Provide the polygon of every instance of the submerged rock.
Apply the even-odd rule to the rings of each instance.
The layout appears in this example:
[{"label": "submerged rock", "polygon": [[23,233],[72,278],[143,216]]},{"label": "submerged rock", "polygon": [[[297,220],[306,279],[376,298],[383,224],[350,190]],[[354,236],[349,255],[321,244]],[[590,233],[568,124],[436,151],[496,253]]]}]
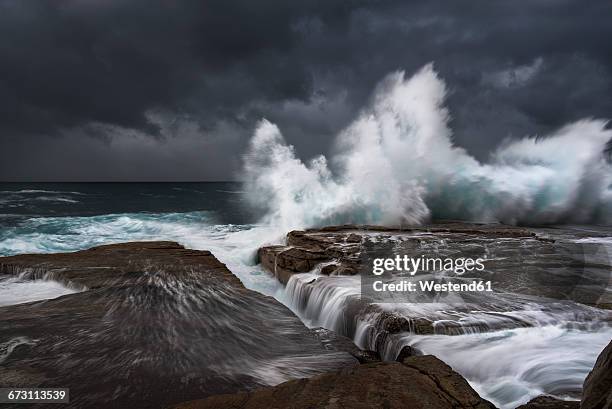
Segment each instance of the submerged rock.
[{"label": "submerged rock", "polygon": [[602,351],[597,360],[594,367],[585,380],[583,388],[583,394],[580,409],[612,409],[612,342],[610,342],[606,348]]},{"label": "submerged rock", "polygon": [[250,290],[208,251],[189,250],[174,242],[141,242],[102,246],[75,253],[23,255],[0,258],[0,271],[33,279],[53,279],[82,291],[55,299],[0,307],[0,387],[70,387],[71,404],[67,407],[82,408],[114,407],[119,408],[156,408],[178,402],[223,393],[232,393],[355,365],[359,363],[349,352],[328,348],[312,334],[293,313],[274,299]]},{"label": "submerged rock", "polygon": [[381,358],[379,352],[368,350],[363,350],[357,347],[352,340],[333,331],[320,327],[311,330],[316,339],[318,340],[330,350],[334,350],[347,352],[357,359],[362,364],[380,362]]},{"label": "submerged rock", "polygon": [[380,354],[376,351],[368,350],[360,350],[355,353],[351,354],[362,364],[367,364],[371,363],[380,362],[382,361]]},{"label": "submerged rock", "polygon": [[364,409],[377,408],[400,409],[459,409],[463,408],[478,409],[494,408],[493,404],[481,398],[462,377],[441,361],[432,355],[407,358],[402,363],[390,362],[369,364],[313,377],[309,379],[292,380],[271,388],[259,389],[251,392],[216,396],[177,405],[174,409],[284,409],[289,407],[295,409],[328,408]]},{"label": "submerged rock", "polygon": [[413,356],[419,356],[423,355],[422,351],[414,347],[410,346],[404,346],[400,351],[396,358],[397,363],[398,362],[402,362],[406,359]]}]

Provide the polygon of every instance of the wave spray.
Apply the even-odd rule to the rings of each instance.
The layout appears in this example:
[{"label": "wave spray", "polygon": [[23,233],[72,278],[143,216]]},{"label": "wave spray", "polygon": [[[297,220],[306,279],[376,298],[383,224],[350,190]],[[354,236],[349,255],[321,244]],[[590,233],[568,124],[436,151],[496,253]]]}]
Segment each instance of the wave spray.
[{"label": "wave spray", "polygon": [[363,110],[354,121],[336,137],[337,154],[329,160],[335,171],[331,170],[327,158],[321,155],[306,163],[297,158],[293,147],[286,143],[278,127],[264,119],[258,125],[245,158],[245,174],[251,202],[267,209],[266,221],[284,230],[329,224],[349,223],[399,225],[417,225],[433,218],[459,219],[477,221],[497,221],[510,224],[612,223],[612,168],[605,154],[607,144],[612,138],[612,130],[606,129],[606,121],[589,119],[572,123],[545,137],[528,137],[503,143],[486,163],[479,162],[462,148],[453,145],[449,111],[445,108],[446,85],[435,72],[431,63],[409,78],[401,71],[390,74],[378,85],[369,107]]}]

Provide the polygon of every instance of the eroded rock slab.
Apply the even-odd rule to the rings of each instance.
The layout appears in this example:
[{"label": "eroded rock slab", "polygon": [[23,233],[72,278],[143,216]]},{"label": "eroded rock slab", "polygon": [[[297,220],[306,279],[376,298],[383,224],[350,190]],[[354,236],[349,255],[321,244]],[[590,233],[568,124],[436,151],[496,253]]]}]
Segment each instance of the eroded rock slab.
[{"label": "eroded rock slab", "polygon": [[[289,232],[284,244],[259,248],[259,257],[263,266],[286,285],[285,295],[298,313],[316,325],[322,325],[350,338],[359,337],[360,344],[379,353],[386,360],[395,360],[405,345],[402,339],[406,333],[421,335],[439,334],[455,335],[558,324],[576,328],[605,326],[612,322],[612,312],[605,310],[610,304],[610,260],[598,256],[597,251],[601,246],[584,240],[584,232],[567,229],[530,229],[494,224],[479,224],[452,222],[412,228],[394,228],[375,226],[338,226]],[[451,279],[462,283],[489,282],[492,291],[387,293],[394,298],[383,299],[373,298],[374,292],[364,291],[364,276],[374,282],[377,278],[371,275],[373,257],[392,258],[405,255],[414,258],[470,258],[483,260],[484,271],[465,271]],[[446,280],[439,270],[419,272],[416,280]],[[390,278],[398,282],[404,277],[399,276]]]},{"label": "eroded rock slab", "polygon": [[328,408],[366,409],[373,408],[406,409],[448,409],[471,408],[476,409],[495,408],[491,403],[481,398],[462,377],[441,361],[431,355],[406,358],[402,363],[394,362],[374,363],[304,379],[290,381],[271,388],[261,389],[248,393],[215,396],[202,400],[188,402],[175,406],[176,409],[284,409],[289,407],[293,409]]},{"label": "eroded rock slab", "polygon": [[54,299],[0,308],[0,387],[69,387],[72,408],[157,408],[173,403],[221,393],[231,393],[359,364],[349,353],[326,347],[285,307],[272,298],[246,289],[232,273],[208,251],[189,250],[173,242],[141,242],[102,246],[75,253],[13,256],[0,258],[1,273],[17,274],[34,279],[44,278],[56,280],[83,291]]},{"label": "eroded rock slab", "polygon": [[358,274],[360,269],[360,255],[363,249],[364,242],[376,238],[395,236],[403,236],[418,233],[434,234],[442,236],[450,234],[458,237],[468,235],[489,239],[502,238],[536,238],[536,234],[526,229],[500,225],[455,223],[446,223],[421,227],[399,228],[376,226],[356,225],[331,226],[318,229],[311,229],[303,231],[292,231],[287,234],[285,245],[268,246],[260,248],[258,253],[261,263],[285,285],[292,274],[312,271],[316,266],[321,266],[320,271],[326,275],[351,275]]}]

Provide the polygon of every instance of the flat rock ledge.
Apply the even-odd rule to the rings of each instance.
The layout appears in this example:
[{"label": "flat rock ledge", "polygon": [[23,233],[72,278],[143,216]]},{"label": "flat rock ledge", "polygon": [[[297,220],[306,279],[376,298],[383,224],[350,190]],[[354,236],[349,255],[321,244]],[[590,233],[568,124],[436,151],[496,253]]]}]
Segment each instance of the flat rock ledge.
[{"label": "flat rock ledge", "polygon": [[463,378],[443,362],[433,356],[409,357],[401,363],[395,362],[373,363],[316,376],[309,379],[292,380],[271,388],[260,389],[252,392],[214,396],[206,399],[187,402],[174,406],[174,409],[309,409],[313,408],[356,409],[376,408],[399,409],[457,409],[461,408],[480,409],[494,408],[494,405],[480,397]]},{"label": "flat rock ledge", "polygon": [[302,231],[292,231],[287,234],[285,245],[276,245],[261,247],[258,252],[259,260],[265,268],[274,274],[281,283],[286,284],[293,274],[311,271],[319,265],[324,264],[321,268],[321,273],[328,275],[351,275],[358,274],[360,266],[359,255],[365,236],[373,234],[397,235],[401,234],[420,233],[467,235],[488,238],[537,238],[536,234],[523,228],[494,224],[482,224],[460,223],[441,223],[427,226],[403,228],[365,225],[352,225],[330,226],[317,229],[309,229]]},{"label": "flat rock ledge", "polygon": [[214,275],[214,279],[232,286],[237,289],[246,291],[240,280],[208,251],[187,249],[175,242],[165,241],[152,241],[150,242],[131,242],[98,246],[80,251],[65,253],[41,254],[26,254],[4,257],[0,257],[0,274],[18,275],[30,279],[45,279],[59,282],[69,287],[81,290],[90,290],[120,286],[128,286],[142,283],[142,279],[148,269],[152,273],[170,267],[169,275],[176,277],[186,276],[191,270],[202,276]]},{"label": "flat rock ledge", "polygon": [[22,278],[55,280],[81,291],[52,299],[0,307],[0,387],[70,387],[70,408],[158,408],[179,402],[224,393],[232,393],[275,384],[286,380],[306,377],[360,364],[348,346],[341,351],[333,343],[320,341],[291,311],[274,299],[245,288],[238,278],[208,251],[189,250],[174,242],[137,242],[101,246],[78,252],[58,254],[28,254],[0,258],[0,273],[18,275]]},{"label": "flat rock ledge", "polygon": [[[495,224],[484,224],[447,222],[418,227],[399,228],[379,226],[347,225],[292,231],[287,234],[285,244],[264,246],[258,250],[258,258],[263,267],[285,285],[297,274],[315,272],[322,280],[332,280],[339,276],[356,275],[361,273],[365,266],[363,257],[381,250],[381,255],[396,245],[405,255],[417,250],[422,243],[444,242],[448,248],[459,248],[466,243],[470,243],[471,250],[495,244],[495,250],[503,254],[518,254],[517,258],[538,256],[537,260],[530,260],[528,271],[515,268],[513,257],[502,257],[487,261],[487,268],[500,273],[471,271],[469,278],[492,281],[494,289],[502,292],[518,294],[526,297],[539,296],[563,300],[571,299],[584,305],[606,309],[610,307],[601,296],[606,293],[605,288],[609,280],[608,266],[590,265],[571,274],[559,274],[560,267],[576,261],[566,257],[573,251],[567,244],[556,242],[545,234],[539,235],[525,228]],[[443,333],[447,335],[464,334],[466,322],[458,326],[446,317],[414,316],[410,317],[390,317],[373,306],[356,305],[350,309],[367,308],[362,313],[380,315],[381,321],[376,325],[391,333],[409,330],[417,334]],[[484,331],[532,326],[530,321],[506,315],[503,320],[471,321],[472,331]],[[494,303],[485,300],[486,310],[503,313],[514,307],[512,298],[505,304],[496,298]],[[466,304],[472,302],[475,310],[483,300],[467,294],[465,300]],[[611,314],[590,312],[599,320],[608,321],[612,318]],[[444,326],[434,326],[432,320],[444,319]],[[391,320],[395,322],[391,329],[383,328]],[[306,284],[317,282],[317,278]]]},{"label": "flat rock ledge", "polygon": [[[285,286],[294,274],[317,271],[326,276],[357,275],[363,267],[361,257],[367,240],[425,233],[455,240],[478,237],[482,239],[501,238],[522,238],[546,241],[527,229],[496,224],[481,224],[450,222],[426,226],[405,228],[364,225],[329,226],[317,229],[297,230],[287,233],[285,245],[273,245],[261,247],[258,251],[258,258],[263,267],[277,278]],[[364,309],[361,314],[378,316],[376,327],[388,334],[408,331],[418,334],[431,334],[441,331],[448,335],[463,334],[464,328],[452,328],[450,322],[443,328],[435,328],[432,320],[425,317],[403,317],[382,311],[377,305],[359,305],[353,309]],[[505,322],[505,326],[516,327],[529,326],[529,323],[517,319],[510,322]],[[384,333],[379,342],[384,342]],[[473,328],[478,331],[483,328]]]},{"label": "flat rock ledge", "polygon": [[[140,242],[101,246],[73,253],[25,255],[0,257],[0,272],[32,279],[53,279],[81,291],[50,300],[0,307],[0,387],[71,387],[71,408],[144,408],[221,409],[394,408],[429,409],[494,408],[493,404],[481,398],[461,376],[433,355],[417,356],[420,351],[402,351],[400,362],[380,362],[376,351],[360,351],[350,339],[321,328],[309,330],[285,307],[272,298],[246,289],[232,273],[208,251],[189,250],[174,242]],[[594,368],[585,381],[581,409],[612,409],[612,346],[611,342],[600,355]],[[550,397],[537,397],[520,409],[578,409],[578,402],[561,401]],[[390,333],[403,330],[405,323],[392,316],[383,316],[382,324]],[[261,375],[272,372],[290,379],[273,387]],[[342,229],[329,230],[344,235],[346,247],[350,247],[357,239]],[[293,233],[293,243],[312,238]]]}]

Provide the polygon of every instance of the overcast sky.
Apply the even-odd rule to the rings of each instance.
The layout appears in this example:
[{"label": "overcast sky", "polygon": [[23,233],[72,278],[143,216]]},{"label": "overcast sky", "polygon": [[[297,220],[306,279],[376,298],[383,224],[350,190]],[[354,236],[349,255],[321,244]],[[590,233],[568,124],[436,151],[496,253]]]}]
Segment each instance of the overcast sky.
[{"label": "overcast sky", "polygon": [[401,69],[411,73],[430,61],[447,82],[455,142],[483,161],[504,138],[545,133],[563,124],[584,117],[612,118],[612,2],[608,0],[443,1],[273,0],[216,1],[0,0],[0,180],[38,181],[149,180],[233,180],[255,123],[263,117],[275,122],[303,159],[330,150],[334,134],[346,126],[367,101],[376,83],[389,72]]}]

